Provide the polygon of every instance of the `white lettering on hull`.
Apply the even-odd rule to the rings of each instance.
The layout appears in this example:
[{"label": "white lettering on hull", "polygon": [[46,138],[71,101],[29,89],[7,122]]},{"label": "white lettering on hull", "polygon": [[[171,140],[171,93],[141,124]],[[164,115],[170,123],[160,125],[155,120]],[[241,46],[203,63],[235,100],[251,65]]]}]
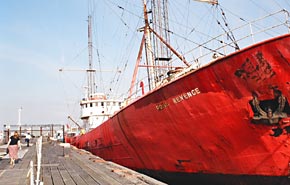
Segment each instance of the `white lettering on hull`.
[{"label": "white lettering on hull", "polygon": [[181,94],[177,96],[172,99],[173,103],[180,103],[180,102],[188,99],[201,93],[199,89],[197,88],[193,89],[192,90],[185,93]]},{"label": "white lettering on hull", "polygon": [[[202,92],[198,89],[200,88],[196,88],[194,89],[193,89],[187,92],[180,94],[173,98],[172,97],[172,102],[175,104],[179,103],[185,100],[187,100],[201,93]],[[156,109],[159,111],[163,110],[168,107],[169,107],[170,103],[166,102],[162,102],[156,105]]]}]

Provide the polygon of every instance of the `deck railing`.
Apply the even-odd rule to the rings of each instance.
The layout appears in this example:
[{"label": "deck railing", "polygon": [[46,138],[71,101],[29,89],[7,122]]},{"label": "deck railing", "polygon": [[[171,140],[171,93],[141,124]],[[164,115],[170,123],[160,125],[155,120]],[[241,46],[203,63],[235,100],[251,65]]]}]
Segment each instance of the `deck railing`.
[{"label": "deck railing", "polygon": [[30,175],[30,185],[43,185],[43,182],[41,181],[40,180],[41,161],[42,155],[42,136],[40,136],[37,140],[36,145],[37,159],[36,164],[37,162],[36,171],[36,178],[34,181],[34,165],[32,159],[30,162],[30,168],[28,174],[29,177]]},{"label": "deck railing", "polygon": [[[195,47],[185,53],[185,56],[189,56],[187,57],[195,59],[190,62],[194,65],[198,63],[200,67],[206,64],[213,60],[214,60],[213,55],[216,54],[223,56],[225,56],[233,52],[246,47],[252,44],[277,36],[287,33],[290,33],[290,21],[289,19],[290,15],[287,10],[283,9],[252,21],[245,21],[244,19],[244,24],[229,31],[212,38],[204,43],[199,44]],[[233,40],[228,39],[230,34],[234,35],[235,39]],[[174,59],[173,63],[177,60],[178,59]],[[213,48],[214,44],[217,47]]]}]

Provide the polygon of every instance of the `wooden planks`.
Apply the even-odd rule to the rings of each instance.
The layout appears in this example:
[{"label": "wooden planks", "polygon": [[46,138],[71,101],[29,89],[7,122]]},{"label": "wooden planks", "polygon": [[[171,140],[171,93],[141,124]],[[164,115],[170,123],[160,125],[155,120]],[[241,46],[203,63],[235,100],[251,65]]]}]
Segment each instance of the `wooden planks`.
[{"label": "wooden planks", "polygon": [[116,163],[106,161],[86,151],[77,149],[73,147],[72,148],[69,155],[69,156],[73,158],[75,163],[76,163],[81,166],[85,165],[85,167],[91,169],[86,171],[93,171],[102,177],[97,180],[101,184],[107,184],[105,183],[114,184],[146,184],[159,185],[163,185],[165,184],[145,175],[132,170],[122,166],[115,164]]},{"label": "wooden planks", "polygon": [[[86,151],[77,149],[74,147],[67,147],[61,146],[57,143],[50,143],[44,142],[42,149],[42,162],[40,180],[46,185],[122,185],[126,184],[151,185],[165,185],[163,183],[139,173],[111,162],[106,161]],[[26,175],[29,169],[29,164],[32,159],[36,165],[36,150],[35,145],[31,147],[27,147],[29,150],[20,162],[13,167],[9,165],[9,160],[4,160],[0,161],[0,180],[1,184],[10,185],[21,185],[25,184],[29,185],[29,180]],[[36,177],[36,166],[34,168],[34,174]]]},{"label": "wooden planks", "polygon": [[20,160],[13,166],[9,164],[10,160],[9,158],[5,159],[2,159],[0,162],[0,180],[1,184],[10,185],[21,185],[28,184],[29,182],[29,178],[28,180],[27,175],[29,168],[28,168],[30,160],[31,160],[35,157],[34,156],[35,147],[22,147],[22,151],[19,152],[23,152],[23,150],[27,150],[22,159]]}]

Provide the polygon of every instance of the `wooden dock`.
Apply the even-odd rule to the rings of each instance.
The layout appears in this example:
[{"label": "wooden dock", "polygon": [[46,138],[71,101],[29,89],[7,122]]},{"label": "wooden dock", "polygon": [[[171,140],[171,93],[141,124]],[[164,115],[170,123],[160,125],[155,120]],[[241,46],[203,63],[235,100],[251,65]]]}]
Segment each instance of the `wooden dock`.
[{"label": "wooden dock", "polygon": [[[136,184],[141,185],[165,185],[165,184],[152,178],[111,162],[102,159],[86,151],[78,149],[74,147],[70,147],[54,142],[43,142],[42,155],[42,161],[40,177],[40,181],[42,181],[44,185],[128,185]],[[22,150],[28,149],[24,156],[18,163],[13,166],[9,165],[9,159],[4,159],[0,160],[0,183],[6,185],[29,185],[30,181],[28,176],[29,166],[31,159],[36,165],[36,150],[35,145],[29,147],[23,146]],[[34,167],[34,175],[36,172],[36,167]]]}]

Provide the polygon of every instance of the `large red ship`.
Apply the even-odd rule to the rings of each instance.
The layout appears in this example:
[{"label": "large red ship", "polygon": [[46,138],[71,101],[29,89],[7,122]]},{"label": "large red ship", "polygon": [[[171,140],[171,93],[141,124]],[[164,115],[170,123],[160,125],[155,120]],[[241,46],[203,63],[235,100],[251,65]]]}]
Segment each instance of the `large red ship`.
[{"label": "large red ship", "polygon": [[[158,85],[154,84],[148,92],[126,104],[95,128],[82,135],[70,138],[70,143],[103,158],[144,173],[170,184],[212,184],[235,185],[239,184],[248,185],[290,185],[290,109],[289,105],[290,91],[290,34],[286,33],[249,46],[226,55],[219,55],[206,65],[196,69],[190,66],[181,68],[171,68],[164,79]],[[149,25],[145,1],[144,12],[145,22],[143,44],[148,41],[148,34],[155,34],[160,37]],[[81,102],[83,107],[97,101],[106,102],[105,99],[96,100],[91,97]],[[186,60],[172,49],[181,61]],[[170,46],[166,41],[162,41],[166,46]],[[88,115],[83,118],[88,120]]]}]

